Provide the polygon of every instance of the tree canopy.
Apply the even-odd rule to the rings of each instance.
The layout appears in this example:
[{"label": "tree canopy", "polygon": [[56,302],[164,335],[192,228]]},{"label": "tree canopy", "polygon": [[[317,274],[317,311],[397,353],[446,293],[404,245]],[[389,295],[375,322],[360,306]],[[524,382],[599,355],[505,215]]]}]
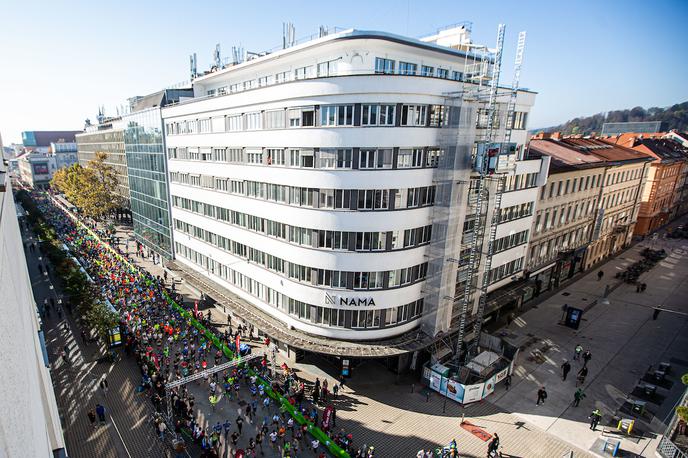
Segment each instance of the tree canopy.
[{"label": "tree canopy", "polygon": [[115,193],[117,185],[117,178],[113,167],[105,163],[107,157],[106,153],[96,153],[96,158],[85,167],[77,164],[56,171],[51,182],[52,186],[66,196],[69,201],[77,207],[85,215],[98,220],[110,213],[121,205],[121,200]]},{"label": "tree canopy", "polygon": [[602,128],[602,124],[606,122],[628,122],[663,121],[663,129],[668,130],[688,131],[688,102],[684,102],[664,108],[653,107],[647,109],[638,106],[631,109],[609,111],[605,113],[599,113],[591,116],[574,118],[562,124],[542,129],[538,129],[535,131],[554,132],[561,132],[565,134],[582,134],[586,135],[594,133],[600,133]]}]

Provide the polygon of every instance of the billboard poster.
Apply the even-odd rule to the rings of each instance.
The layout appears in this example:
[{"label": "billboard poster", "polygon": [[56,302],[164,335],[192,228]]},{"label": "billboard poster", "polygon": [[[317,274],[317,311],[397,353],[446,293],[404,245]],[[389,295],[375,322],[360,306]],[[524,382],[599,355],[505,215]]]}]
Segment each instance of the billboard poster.
[{"label": "billboard poster", "polygon": [[33,166],[34,174],[39,175],[48,175],[49,171],[47,163],[34,163]]},{"label": "billboard poster", "polygon": [[509,367],[506,367],[495,375],[494,377],[495,381],[495,385],[496,384],[502,381],[506,377],[509,370]]},{"label": "billboard poster", "polygon": [[464,392],[464,386],[460,383],[456,381],[449,380],[447,384],[446,396],[449,398],[461,403],[463,402]]},{"label": "billboard poster", "polygon": [[434,372],[432,372],[430,376],[430,388],[436,391],[440,391],[441,382],[442,376]]},{"label": "billboard poster", "polygon": [[484,384],[485,386],[484,391],[482,397],[484,398],[486,397],[494,392],[495,384],[495,376],[493,376],[487,380]]},{"label": "billboard poster", "polygon": [[484,388],[485,383],[479,383],[481,384],[467,385],[466,384],[463,399],[463,403],[465,404],[481,400]]}]

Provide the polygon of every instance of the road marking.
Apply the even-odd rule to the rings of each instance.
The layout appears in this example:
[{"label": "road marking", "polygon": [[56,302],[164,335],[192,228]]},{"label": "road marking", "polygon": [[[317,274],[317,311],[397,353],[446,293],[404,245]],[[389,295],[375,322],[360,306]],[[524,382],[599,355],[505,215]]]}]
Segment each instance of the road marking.
[{"label": "road marking", "polygon": [[111,414],[110,418],[119,438],[120,438],[128,457],[133,458],[132,457],[126,445],[125,441],[124,441],[120,432]]}]

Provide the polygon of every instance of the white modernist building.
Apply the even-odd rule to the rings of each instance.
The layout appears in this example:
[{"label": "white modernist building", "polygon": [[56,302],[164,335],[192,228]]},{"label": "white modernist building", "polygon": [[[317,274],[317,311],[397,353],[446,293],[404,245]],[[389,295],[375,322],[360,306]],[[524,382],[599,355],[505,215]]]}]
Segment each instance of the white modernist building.
[{"label": "white modernist building", "polygon": [[[380,32],[348,30],[254,58],[193,79],[194,99],[163,108],[169,171],[175,257],[179,265],[213,281],[237,296],[236,300],[281,323],[294,334],[349,341],[391,339],[415,331],[421,326],[423,334],[432,337],[452,329],[461,272],[460,254],[472,229],[467,217],[473,145],[482,136],[484,99],[463,97],[469,78],[466,71],[479,57],[467,51],[468,31],[460,28],[423,41]],[[521,270],[538,186],[546,175],[540,160],[515,162],[501,203],[505,216],[496,233],[501,248],[492,261],[491,288],[502,285]],[[526,116],[534,101],[534,92],[518,91],[511,140],[522,146],[526,139]],[[499,131],[503,136],[506,117],[504,109]]]}]

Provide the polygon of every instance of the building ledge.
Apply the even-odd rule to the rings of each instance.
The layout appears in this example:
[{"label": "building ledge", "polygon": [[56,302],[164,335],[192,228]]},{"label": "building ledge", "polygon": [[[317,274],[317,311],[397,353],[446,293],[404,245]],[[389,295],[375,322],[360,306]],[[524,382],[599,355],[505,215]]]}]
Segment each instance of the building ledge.
[{"label": "building ledge", "polygon": [[273,339],[293,347],[316,353],[339,356],[366,358],[379,358],[395,356],[423,349],[439,340],[440,336],[433,338],[416,328],[401,335],[389,339],[365,341],[347,341],[312,335],[296,329],[289,329],[286,324],[264,312],[217,283],[181,263],[171,261],[165,266],[173,271],[175,276],[181,277],[186,283],[213,298],[216,302],[266,334]]}]

